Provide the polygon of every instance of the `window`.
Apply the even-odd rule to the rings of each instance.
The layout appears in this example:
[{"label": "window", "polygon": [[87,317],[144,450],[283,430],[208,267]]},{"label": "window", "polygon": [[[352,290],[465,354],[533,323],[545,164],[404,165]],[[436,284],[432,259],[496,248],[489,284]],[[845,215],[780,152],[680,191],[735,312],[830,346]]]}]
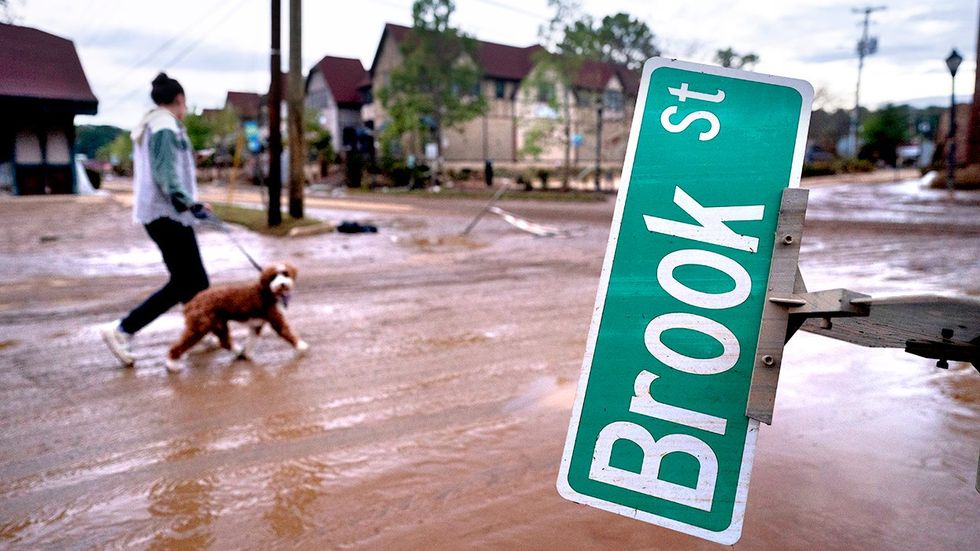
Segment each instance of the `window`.
[{"label": "window", "polygon": [[549,83],[539,83],[537,91],[537,101],[545,103],[550,102],[555,96],[555,88],[553,84]]},{"label": "window", "polygon": [[498,79],[495,82],[495,97],[498,99],[504,99],[506,92],[506,81]]},{"label": "window", "polygon": [[605,90],[603,97],[604,108],[614,112],[620,112],[624,110],[624,100],[623,93],[618,90]]},{"label": "window", "polygon": [[316,110],[324,109],[330,107],[330,97],[325,88],[319,88],[321,89],[312,90],[307,96],[307,104],[312,108]]}]

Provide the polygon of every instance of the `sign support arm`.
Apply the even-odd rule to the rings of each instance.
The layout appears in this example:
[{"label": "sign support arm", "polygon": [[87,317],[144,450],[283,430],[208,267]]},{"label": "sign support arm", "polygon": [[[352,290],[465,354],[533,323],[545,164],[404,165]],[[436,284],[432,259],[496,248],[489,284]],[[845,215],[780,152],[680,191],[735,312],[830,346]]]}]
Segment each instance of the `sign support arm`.
[{"label": "sign support arm", "polygon": [[770,425],[772,421],[775,397],[784,345],[788,331],[790,318],[787,306],[770,300],[775,296],[792,295],[796,287],[799,255],[809,190],[798,188],[783,189],[777,224],[772,258],[762,319],[754,363],[746,411],[748,417]]}]

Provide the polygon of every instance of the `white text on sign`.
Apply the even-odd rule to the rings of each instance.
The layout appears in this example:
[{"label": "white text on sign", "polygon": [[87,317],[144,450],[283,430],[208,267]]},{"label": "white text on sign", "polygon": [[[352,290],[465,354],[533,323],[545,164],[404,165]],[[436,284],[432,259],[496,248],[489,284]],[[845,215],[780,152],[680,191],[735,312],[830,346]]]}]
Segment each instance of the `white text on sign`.
[{"label": "white text on sign", "polygon": [[[657,440],[644,428],[628,421],[618,421],[609,424],[600,431],[596,442],[589,477],[595,480],[710,512],[718,473],[718,462],[715,453],[703,440],[688,434],[668,434]],[[676,312],[662,314],[650,321],[644,333],[644,342],[649,353],[667,367],[693,375],[713,375],[723,373],[734,367],[740,356],[740,343],[731,330],[720,323],[702,315]],[[664,256],[658,265],[657,281],[667,294],[685,304],[710,311],[735,307],[742,304],[751,294],[751,280],[746,270],[735,260],[715,252],[694,248],[675,251]],[[750,253],[758,251],[758,237],[738,234],[726,224],[735,221],[762,220],[764,205],[704,207],[679,187],[674,188],[674,203],[698,223],[693,224],[647,215],[643,217],[648,231]],[[727,419],[661,402],[654,398],[652,386],[658,377],[645,369],[636,376],[629,412],[721,435],[726,433]],[[695,358],[676,352],[662,341],[662,334],[671,329],[687,329],[710,336],[722,345],[722,353],[714,358]],[[700,265],[725,273],[734,283],[734,289],[720,293],[710,293],[692,289],[674,277],[674,270],[683,265]],[[664,456],[676,452],[686,454],[696,459],[699,465],[697,482],[693,488],[659,479],[659,471]],[[612,447],[619,440],[630,440],[644,452],[639,474],[611,466]],[[677,92],[690,96],[685,84]]]},{"label": "white text on sign", "polygon": [[[678,106],[670,106],[663,111],[660,118],[661,125],[670,133],[679,133],[684,131],[694,122],[701,119],[709,121],[710,129],[699,134],[699,141],[708,141],[716,137],[720,129],[720,123],[716,115],[709,111],[696,111],[689,114],[682,119],[680,123],[672,123],[669,118],[678,112]],[[689,90],[689,83],[681,83],[680,88],[668,88],[669,93],[677,97],[679,102],[685,102],[689,99],[718,103],[722,102],[725,97],[724,91],[720,90],[713,94],[693,91]]]}]

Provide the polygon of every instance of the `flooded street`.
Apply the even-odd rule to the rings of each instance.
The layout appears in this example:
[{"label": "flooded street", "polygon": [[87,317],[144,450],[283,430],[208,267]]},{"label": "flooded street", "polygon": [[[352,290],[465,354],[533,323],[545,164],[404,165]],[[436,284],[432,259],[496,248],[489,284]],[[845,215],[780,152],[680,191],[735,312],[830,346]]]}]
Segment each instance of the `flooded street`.
[{"label": "flooded street", "polygon": [[[0,548],[303,549],[713,549],[714,544],[563,500],[554,490],[614,204],[507,201],[501,206],[535,221],[575,230],[572,239],[537,239],[494,218],[486,217],[467,238],[458,236],[483,202],[384,195],[310,199],[306,209],[315,217],[375,222],[380,233],[275,239],[233,228],[233,235],[261,262],[288,258],[299,267],[298,285],[286,317],[312,349],[300,359],[276,336],[264,334],[251,361],[234,361],[225,350],[193,352],[183,373],[167,375],[163,356],[183,325],[179,311],[169,312],[135,338],[136,369],[121,369],[99,339],[97,326],[117,319],[166,279],[157,252],[141,228],[132,225],[125,192],[108,197],[1,199],[0,280]],[[980,442],[980,375],[971,365],[951,361],[949,371],[900,350],[864,348],[801,332],[786,347],[773,425],[761,428],[740,549],[979,549],[980,495],[975,488]],[[821,185],[812,189],[800,265],[810,290],[844,287],[867,294],[952,292],[980,297],[980,192],[955,196],[906,183]],[[212,284],[251,281],[255,272],[223,233],[204,229],[198,235]]]}]

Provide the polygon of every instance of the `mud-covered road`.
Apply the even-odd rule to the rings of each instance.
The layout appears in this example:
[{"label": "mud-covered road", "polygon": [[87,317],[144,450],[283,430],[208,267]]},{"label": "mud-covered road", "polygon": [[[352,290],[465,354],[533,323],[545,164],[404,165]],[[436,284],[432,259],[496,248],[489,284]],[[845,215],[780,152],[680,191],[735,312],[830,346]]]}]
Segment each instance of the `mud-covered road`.
[{"label": "mud-covered road", "polygon": [[[713,544],[560,499],[555,483],[614,203],[580,204],[507,202],[506,209],[572,231],[572,239],[537,239],[488,216],[467,238],[457,237],[481,202],[384,196],[309,199],[308,210],[317,217],[375,222],[380,233],[272,239],[233,229],[234,236],[259,260],[292,259],[301,271],[287,317],[313,348],[301,359],[273,335],[264,335],[251,361],[233,361],[223,350],[193,354],[184,372],[167,375],[162,357],[183,323],[176,309],[150,326],[135,340],[136,369],[120,369],[98,338],[97,326],[118,318],[166,279],[156,251],[140,227],[131,226],[125,192],[105,197],[0,200],[0,548],[28,549],[147,548],[151,549],[336,548],[405,549],[713,549]],[[802,332],[787,345],[773,425],[761,428],[740,549],[979,549],[980,495],[974,488],[980,439],[980,375],[970,365],[953,363],[948,371],[899,350],[865,349]],[[980,297],[980,195],[963,193],[954,199],[907,184],[826,186],[812,190],[800,266],[811,289],[845,287],[870,294],[951,291]],[[222,232],[203,230],[198,235],[213,283],[248,281],[255,272]]]}]

